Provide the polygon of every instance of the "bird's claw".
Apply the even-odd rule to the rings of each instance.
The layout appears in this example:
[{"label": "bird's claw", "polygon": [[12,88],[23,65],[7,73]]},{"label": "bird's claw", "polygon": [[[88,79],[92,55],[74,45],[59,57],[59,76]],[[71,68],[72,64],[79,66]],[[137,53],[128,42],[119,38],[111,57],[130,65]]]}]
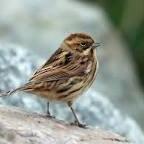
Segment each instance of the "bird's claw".
[{"label": "bird's claw", "polygon": [[81,128],[86,128],[88,126],[85,124],[83,124],[79,122],[76,121],[73,123],[70,124],[73,125],[77,126]]},{"label": "bird's claw", "polygon": [[47,119],[48,118],[55,119],[55,116],[54,116],[50,114],[46,114]]}]

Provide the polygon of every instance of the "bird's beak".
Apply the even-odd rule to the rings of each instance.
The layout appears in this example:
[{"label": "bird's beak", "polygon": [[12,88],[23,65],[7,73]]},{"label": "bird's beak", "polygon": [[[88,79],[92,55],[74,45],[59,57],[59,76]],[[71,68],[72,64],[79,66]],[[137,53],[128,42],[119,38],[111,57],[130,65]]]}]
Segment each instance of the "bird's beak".
[{"label": "bird's beak", "polygon": [[94,49],[100,46],[102,44],[100,43],[94,43],[92,46],[93,50]]}]

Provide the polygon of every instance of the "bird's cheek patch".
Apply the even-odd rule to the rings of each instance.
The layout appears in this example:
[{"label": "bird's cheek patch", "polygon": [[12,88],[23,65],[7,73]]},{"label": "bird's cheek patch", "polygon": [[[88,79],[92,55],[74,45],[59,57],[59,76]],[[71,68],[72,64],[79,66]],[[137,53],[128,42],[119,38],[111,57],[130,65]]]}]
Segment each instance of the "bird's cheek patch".
[{"label": "bird's cheek patch", "polygon": [[90,62],[87,67],[85,71],[86,74],[90,72],[92,68],[92,62]]},{"label": "bird's cheek patch", "polygon": [[85,55],[89,55],[90,51],[90,49],[87,49],[83,51],[84,56]]}]

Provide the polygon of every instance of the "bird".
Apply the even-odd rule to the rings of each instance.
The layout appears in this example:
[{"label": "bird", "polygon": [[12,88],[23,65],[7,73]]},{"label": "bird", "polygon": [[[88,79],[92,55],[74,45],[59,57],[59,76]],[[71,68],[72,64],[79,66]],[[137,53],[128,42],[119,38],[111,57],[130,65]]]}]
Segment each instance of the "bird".
[{"label": "bird", "polygon": [[47,115],[48,117],[52,117],[52,116],[49,110],[49,103],[52,101],[57,101],[62,102],[67,104],[67,105],[70,109],[75,119],[75,120],[74,124],[80,127],[85,127],[86,125],[81,123],[78,118],[72,106],[76,99],[86,91],[92,84],[96,77],[97,72],[98,68],[97,49],[100,45],[100,43],[94,41],[94,39],[89,35],[85,33],[72,33],[65,38],[59,47],[49,59],[37,70],[34,73],[27,83],[11,91],[7,92],[7,94],[2,93],[1,96],[7,95],[11,95],[17,91],[21,91],[43,97],[47,100]]}]

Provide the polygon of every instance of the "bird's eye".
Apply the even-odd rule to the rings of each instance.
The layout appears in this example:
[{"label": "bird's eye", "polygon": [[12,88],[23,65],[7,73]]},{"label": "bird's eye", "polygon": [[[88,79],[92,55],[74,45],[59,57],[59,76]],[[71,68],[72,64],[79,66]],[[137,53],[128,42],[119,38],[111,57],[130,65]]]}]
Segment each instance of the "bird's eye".
[{"label": "bird's eye", "polygon": [[83,42],[79,44],[83,47],[87,46],[86,45],[86,44],[87,43]]}]

